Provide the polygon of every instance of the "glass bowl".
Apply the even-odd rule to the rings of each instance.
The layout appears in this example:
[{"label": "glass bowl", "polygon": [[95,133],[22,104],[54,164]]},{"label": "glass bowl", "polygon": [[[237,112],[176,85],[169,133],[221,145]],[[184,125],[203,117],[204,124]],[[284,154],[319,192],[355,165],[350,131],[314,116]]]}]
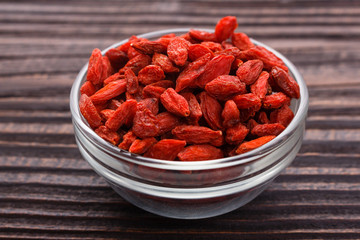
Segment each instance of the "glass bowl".
[{"label": "glass bowl", "polygon": [[[80,87],[86,79],[87,69],[87,63],[80,71],[72,87],[70,97],[70,105],[76,141],[80,151],[83,157],[99,175],[103,177],[120,196],[129,202],[145,210],[165,217],[185,219],[195,219],[211,217],[229,212],[242,206],[256,197],[293,161],[301,146],[303,137],[308,106],[308,93],[306,85],[302,77],[294,65],[282,55],[264,44],[252,39],[255,44],[265,47],[281,58],[300,87],[300,98],[291,100],[291,108],[295,115],[292,121],[286,129],[272,141],[252,151],[236,156],[213,160],[189,162],[171,161],[152,159],[133,154],[115,147],[98,136],[89,126],[81,114],[79,109]],[[190,29],[170,29],[148,33],[138,36],[145,38],[154,39],[169,33],[184,34]],[[103,55],[107,50],[123,44],[128,41],[126,39],[111,46],[103,51]]]}]

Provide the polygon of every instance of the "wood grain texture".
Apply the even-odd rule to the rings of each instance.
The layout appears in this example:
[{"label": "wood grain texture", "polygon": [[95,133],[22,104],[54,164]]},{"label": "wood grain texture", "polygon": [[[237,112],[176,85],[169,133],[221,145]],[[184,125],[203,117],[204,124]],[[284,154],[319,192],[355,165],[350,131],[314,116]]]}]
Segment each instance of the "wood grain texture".
[{"label": "wood grain texture", "polygon": [[[360,239],[360,44],[360,1],[344,1],[300,0],[281,1],[221,0],[127,1],[106,0],[102,1],[88,0],[66,1],[54,0],[14,1],[0,0],[0,239],[233,239]],[[69,96],[71,85],[81,67],[86,63],[92,49],[96,47],[102,49],[131,35],[169,28],[187,27],[202,28],[213,28],[217,20],[226,15],[236,15],[239,22],[239,31],[243,31],[283,53],[298,67],[309,87],[310,105],[303,145],[294,162],[262,194],[249,204],[230,213],[210,219],[186,221],[162,218],[136,208],[118,196],[91,168],[82,158],[76,146],[69,110]]]}]

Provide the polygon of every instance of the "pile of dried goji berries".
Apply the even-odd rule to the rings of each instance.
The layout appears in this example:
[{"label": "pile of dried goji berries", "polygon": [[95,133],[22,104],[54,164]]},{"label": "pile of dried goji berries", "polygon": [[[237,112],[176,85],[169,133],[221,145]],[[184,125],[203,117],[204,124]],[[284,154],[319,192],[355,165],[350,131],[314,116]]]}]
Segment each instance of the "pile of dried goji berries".
[{"label": "pile of dried goji berries", "polygon": [[289,107],[291,98],[300,98],[299,87],[295,80],[289,75],[288,70],[283,61],[263,47],[254,45],[245,33],[233,33],[237,26],[236,17],[228,16],[221,19],[217,24],[214,33],[192,30],[180,36],[169,34],[153,41],[132,36],[127,43],[110,50],[103,57],[99,49],[93,50],[89,63],[86,82],[81,86],[80,111],[98,135],[110,143],[130,152],[157,159],[191,161],[215,159],[240,154],[254,149],[270,141],[287,127],[294,115]]}]

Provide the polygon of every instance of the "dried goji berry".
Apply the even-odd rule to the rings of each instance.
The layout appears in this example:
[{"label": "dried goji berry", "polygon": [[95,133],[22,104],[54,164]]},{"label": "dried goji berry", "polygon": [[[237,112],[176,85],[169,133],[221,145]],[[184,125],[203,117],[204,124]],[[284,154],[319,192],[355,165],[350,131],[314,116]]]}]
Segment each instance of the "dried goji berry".
[{"label": "dried goji berry", "polygon": [[211,58],[214,57],[214,53],[207,47],[203,45],[199,44],[193,44],[189,47],[188,52],[188,56],[191,61],[194,61],[203,56],[209,53],[211,56]]},{"label": "dried goji berry", "polygon": [[80,111],[91,127],[94,128],[98,127],[102,124],[100,115],[99,114],[91,99],[85,94],[82,94],[79,101],[79,105]]},{"label": "dried goji berry", "polygon": [[276,93],[274,93],[270,95],[265,96],[265,97],[263,100],[263,107],[266,109],[272,109],[279,108],[286,103],[288,98],[284,93],[280,92]]},{"label": "dried goji berry", "polygon": [[196,144],[209,143],[214,140],[218,139],[222,137],[222,131],[215,131],[209,128],[200,126],[186,125],[176,126],[172,131],[172,134],[179,139],[185,140],[188,144]]},{"label": "dried goji berry", "polygon": [[136,139],[137,138],[135,134],[131,130],[127,132],[123,137],[122,142],[117,146],[120,148],[124,150],[129,150],[129,149],[132,144]]},{"label": "dried goji berry", "polygon": [[139,71],[151,63],[151,59],[148,55],[140,54],[135,57],[129,60],[124,67],[125,68],[120,69],[119,73],[125,72],[126,68],[131,68],[132,71],[137,75]]},{"label": "dried goji berry", "polygon": [[188,101],[189,106],[190,114],[188,117],[190,123],[194,125],[197,125],[199,120],[202,116],[202,113],[200,105],[197,100],[194,94],[190,92],[184,92],[180,94]]},{"label": "dried goji berry", "polygon": [[226,16],[218,21],[215,28],[215,34],[218,42],[221,42],[227,39],[232,35],[234,31],[237,27],[238,26],[236,17],[232,16]]},{"label": "dried goji berry", "polygon": [[279,123],[286,127],[288,126],[294,117],[294,113],[292,111],[289,107],[289,106],[285,104],[280,108],[270,113],[270,122],[273,123]]},{"label": "dried goji berry", "polygon": [[235,47],[234,46],[231,42],[225,41],[224,40],[221,44],[224,49],[227,49]]},{"label": "dried goji berry", "polygon": [[130,37],[126,43],[121,45],[116,48],[117,49],[126,53],[127,53],[129,48],[131,44],[131,43],[139,41],[141,41],[141,39],[134,35]]},{"label": "dried goji berry", "polygon": [[231,38],[232,42],[232,44],[242,51],[245,50],[249,49],[255,46],[251,41],[249,37],[244,33],[234,33]]},{"label": "dried goji berry", "polygon": [[116,110],[110,109],[105,109],[101,111],[100,114],[101,118],[105,121],[109,119],[115,111]]},{"label": "dried goji berry", "polygon": [[139,105],[135,114],[133,122],[132,130],[136,136],[141,137],[139,138],[144,138],[157,136],[159,131],[158,120],[154,114],[147,108],[145,106]]},{"label": "dried goji berry", "polygon": [[136,139],[131,145],[129,149],[129,152],[136,154],[142,154],[146,152],[149,148],[157,142],[157,140],[153,137],[149,137],[151,138],[145,138],[141,140],[142,139]]},{"label": "dried goji berry", "polygon": [[226,100],[234,96],[235,95],[242,94],[246,93],[246,87],[245,83],[241,82],[239,78],[236,76],[226,75],[222,75],[217,77],[208,83],[206,84],[205,89],[210,95],[220,100]]},{"label": "dried goji berry", "polygon": [[189,34],[191,37],[192,38],[201,41],[205,41],[216,42],[217,40],[215,33],[212,33],[204,31],[191,29],[189,32]]},{"label": "dried goji berry", "polygon": [[263,99],[264,98],[268,91],[268,83],[269,73],[265,71],[263,71],[258,78],[250,87],[251,92],[255,94],[261,99]]},{"label": "dried goji berry", "polygon": [[125,79],[125,76],[122,74],[116,73],[112,75],[105,79],[103,83],[104,85],[104,86],[110,83],[111,82],[116,81],[121,79]]},{"label": "dried goji berry", "polygon": [[138,78],[139,82],[145,85],[151,84],[159,81],[165,78],[165,76],[164,72],[161,68],[160,66],[154,65],[149,65],[140,70],[138,74]]},{"label": "dried goji berry", "polygon": [[138,41],[140,42],[135,42],[131,44],[132,47],[143,54],[152,55],[154,54],[154,52],[162,53],[166,53],[167,47],[167,45],[165,45],[158,41]]},{"label": "dried goji berry", "polygon": [[237,107],[236,103],[232,100],[228,100],[225,104],[221,115],[223,120],[223,126],[224,128],[228,128],[233,126],[240,122],[240,113],[238,108]]},{"label": "dried goji berry", "polygon": [[282,69],[282,68],[276,66],[272,68],[271,73],[272,76],[276,83],[278,87],[282,89],[282,91],[290,97],[297,98],[301,97],[300,96],[300,91],[299,86],[295,80],[291,77],[289,73]]},{"label": "dried goji berry", "polygon": [[119,49],[113,48],[107,51],[105,55],[107,56],[111,64],[112,68],[116,71],[117,71],[124,66],[125,66],[126,62],[129,60],[127,54]]},{"label": "dried goji berry", "polygon": [[141,52],[137,51],[134,47],[130,46],[128,50],[127,55],[129,59],[130,60],[136,57],[137,56],[142,54]]},{"label": "dried goji berry", "polygon": [[241,52],[238,48],[234,47],[231,47],[223,50],[217,51],[215,53],[216,57],[217,55],[221,55],[234,56],[235,58],[239,58],[237,57],[241,56]]},{"label": "dried goji berry", "polygon": [[112,114],[112,116],[106,121],[105,125],[110,129],[114,131],[117,131],[123,124],[132,122],[135,115],[137,103],[136,100],[131,99],[126,101]]},{"label": "dried goji berry", "polygon": [[245,138],[248,134],[249,133],[249,129],[244,125],[240,123],[239,123],[234,126],[227,129],[226,131],[226,135],[225,139],[227,143],[232,144],[240,144]]},{"label": "dried goji berry", "polygon": [[197,86],[201,87],[199,88],[204,88],[206,84],[215,78],[222,75],[228,75],[230,72],[232,64],[235,58],[232,56],[222,55],[218,55],[210,60],[206,65],[204,69],[204,72],[200,75],[196,81]]},{"label": "dried goji berry", "polygon": [[284,126],[278,123],[274,123],[270,124],[259,124],[254,127],[251,131],[251,134],[257,136],[261,137],[263,136],[274,135],[276,136],[280,134],[285,128]]},{"label": "dried goji berry", "polygon": [[160,66],[165,73],[170,73],[179,72],[180,70],[176,67],[173,64],[169,58],[169,57],[163,54],[158,53],[154,53],[152,60],[152,64]]},{"label": "dried goji berry", "polygon": [[148,85],[144,87],[142,93],[145,98],[155,98],[159,99],[161,95],[161,94],[167,89],[159,86],[150,85]]},{"label": "dried goji berry", "polygon": [[266,70],[270,71],[272,67],[277,66],[285,70],[286,71],[288,71],[288,69],[281,59],[279,58],[274,54],[265,48],[261,46],[256,46],[244,51],[242,51],[241,58],[246,60],[257,59],[261,60],[263,62],[265,70]]},{"label": "dried goji berry", "polygon": [[204,144],[200,145],[192,145],[187,147],[183,150],[177,155],[180,161],[196,161],[209,160],[221,158],[223,157],[223,154],[221,150],[213,146],[207,144]]},{"label": "dried goji berry", "polygon": [[138,105],[142,105],[149,109],[154,115],[158,114],[159,110],[159,102],[157,98],[146,98],[144,99],[139,102],[138,101]]},{"label": "dried goji berry", "polygon": [[245,94],[235,96],[232,100],[236,103],[236,104],[239,109],[245,109],[254,108],[258,110],[261,108],[261,102],[260,98],[256,95],[252,93],[249,93]]},{"label": "dried goji berry", "polygon": [[156,116],[158,120],[158,125],[160,129],[158,133],[160,136],[170,131],[176,127],[177,126],[181,124],[181,120],[176,116],[168,112],[163,112],[156,115]]},{"label": "dried goji berry", "polygon": [[94,49],[90,58],[89,61],[87,76],[87,81],[88,81],[92,82],[95,86],[103,82],[106,78],[110,76],[112,72],[113,71],[109,60],[106,56],[102,56],[101,52],[98,48]]},{"label": "dried goji berry", "polygon": [[124,72],[125,78],[127,82],[126,88],[128,93],[133,94],[134,94],[139,90],[139,86],[138,79],[134,72],[133,72],[130,68],[126,69],[125,74]]},{"label": "dried goji berry", "polygon": [[89,81],[87,81],[81,86],[80,91],[81,94],[87,94],[85,95],[90,96],[94,94],[97,90],[93,84]]},{"label": "dried goji berry", "polygon": [[204,91],[199,94],[200,104],[201,109],[204,117],[206,121],[212,129],[217,130],[222,128],[221,117],[222,108],[219,102]]},{"label": "dried goji berry", "polygon": [[170,60],[172,60],[175,64],[179,66],[183,66],[187,60],[188,58],[188,49],[191,43],[184,39],[185,38],[178,37],[172,38],[167,48],[167,54]]},{"label": "dried goji berry", "polygon": [[222,135],[215,139],[211,141],[210,140],[210,144],[216,147],[219,147],[224,145],[225,143],[225,139],[223,133]]},{"label": "dried goji berry", "polygon": [[123,79],[111,82],[99,90],[94,94],[90,97],[91,99],[94,103],[98,103],[106,101],[118,96],[126,91],[126,80],[121,80]]},{"label": "dried goji berry", "polygon": [[205,70],[206,66],[210,59],[210,54],[205,54],[205,55],[193,62],[188,65],[179,75],[176,81],[176,89],[175,87],[176,92],[179,92],[184,89],[188,87],[193,85],[195,81]]},{"label": "dried goji berry", "polygon": [[205,41],[201,42],[201,45],[208,47],[209,49],[215,53],[215,52],[222,51],[223,49],[222,45],[219,43],[212,41]]},{"label": "dried goji berry", "polygon": [[258,60],[251,60],[247,61],[241,65],[240,66],[236,72],[236,74],[242,82],[243,82],[247,85],[250,85],[254,83],[258,78],[263,69],[263,65],[262,61]]},{"label": "dried goji berry", "polygon": [[182,140],[168,139],[163,139],[158,142],[151,147],[145,154],[146,157],[154,158],[158,159],[167,160],[175,160],[176,157],[181,150],[185,147],[186,143],[187,142]]},{"label": "dried goji berry", "polygon": [[95,129],[95,133],[105,140],[109,142],[114,145],[117,145],[119,143],[120,139],[120,135],[115,131],[110,130],[110,129],[105,126],[100,126],[99,128]]},{"label": "dried goji berry", "polygon": [[190,115],[190,111],[188,103],[186,99],[175,91],[173,88],[168,88],[161,94],[160,98],[161,102],[166,109],[170,112],[176,115],[186,117]]},{"label": "dried goji berry", "polygon": [[236,150],[236,154],[239,154],[247,152],[255,149],[267,143],[275,138],[277,136],[264,136],[247,142],[242,143]]}]

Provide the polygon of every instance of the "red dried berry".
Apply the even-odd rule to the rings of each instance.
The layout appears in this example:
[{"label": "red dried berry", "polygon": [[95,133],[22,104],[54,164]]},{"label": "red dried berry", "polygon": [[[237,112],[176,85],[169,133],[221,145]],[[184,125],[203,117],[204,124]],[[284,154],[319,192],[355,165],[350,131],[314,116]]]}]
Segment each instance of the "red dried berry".
[{"label": "red dried berry", "polygon": [[217,40],[215,33],[212,33],[204,31],[191,29],[189,32],[190,37],[199,41],[205,41],[216,42]]},{"label": "red dried berry", "polygon": [[176,127],[177,126],[181,124],[181,120],[176,116],[168,112],[163,112],[156,115],[156,116],[158,120],[158,125],[160,129],[158,133],[160,136],[170,131]]},{"label": "red dried berry", "polygon": [[132,122],[136,112],[137,103],[135,99],[132,99],[125,101],[112,115],[106,122],[105,125],[110,129],[114,131],[117,131],[123,124],[130,123]]},{"label": "red dried berry", "polygon": [[250,87],[251,92],[255,94],[261,99],[263,99],[267,93],[268,91],[268,85],[269,73],[265,71],[263,71],[258,78]]},{"label": "red dried berry", "polygon": [[247,152],[255,149],[267,143],[275,138],[277,136],[265,136],[263,137],[262,137],[252,140],[251,141],[242,143],[236,150],[236,154],[239,154]]},{"label": "red dried berry", "polygon": [[224,157],[223,156],[223,154],[221,150],[213,146],[206,144],[202,144],[204,145],[196,145],[188,146],[177,155],[180,161],[199,161],[216,159]]},{"label": "red dried berry", "polygon": [[170,73],[179,72],[179,69],[173,65],[173,64],[169,58],[169,57],[163,54],[158,53],[154,53],[152,60],[152,64],[160,66],[165,73]]},{"label": "red dried berry", "polygon": [[111,99],[120,95],[126,91],[126,80],[120,79],[122,80],[119,80],[111,82],[99,90],[89,98],[95,103],[99,103],[110,100]]},{"label": "red dried berry", "polygon": [[200,126],[184,125],[183,125],[175,127],[172,131],[172,134],[177,138],[183,140],[184,140],[189,144],[198,144],[209,143],[213,141],[222,137],[222,131],[215,131],[209,128]]},{"label": "red dried berry", "polygon": [[270,95],[265,96],[264,100],[263,101],[263,107],[266,109],[272,109],[279,108],[286,103],[288,98],[284,93],[280,92],[276,93],[274,93]]},{"label": "red dried berry", "polygon": [[99,128],[95,129],[95,133],[105,140],[109,142],[114,145],[117,145],[119,143],[120,139],[120,135],[115,131],[113,131],[109,129],[105,126],[100,126]]},{"label": "red dried berry", "polygon": [[234,33],[231,38],[232,42],[232,44],[242,51],[245,50],[249,49],[255,46],[251,41],[249,37],[244,33]]},{"label": "red dried berry", "polygon": [[286,94],[290,97],[299,99],[300,95],[300,91],[299,86],[295,80],[291,77],[289,73],[279,67],[274,66],[276,67],[272,67],[271,74],[278,87]]},{"label": "red dried berry", "polygon": [[220,100],[226,100],[234,96],[235,95],[242,94],[246,93],[246,85],[242,82],[240,80],[237,76],[226,75],[222,75],[217,77],[208,83],[206,84],[205,89],[210,95]]},{"label": "red dried berry", "polygon": [[225,104],[221,115],[223,120],[223,126],[224,128],[228,128],[233,126],[240,122],[240,113],[238,108],[237,107],[236,103],[232,100],[228,100]]},{"label": "red dried berry", "polygon": [[185,147],[186,143],[187,142],[182,140],[168,139],[163,139],[158,142],[151,147],[145,154],[146,157],[165,160],[175,160],[176,157],[181,150]]},{"label": "red dried berry", "polygon": [[280,134],[285,128],[284,126],[278,123],[274,123],[270,124],[259,124],[254,127],[251,131],[251,134],[257,136],[261,137],[263,136],[274,135],[276,136]]},{"label": "red dried berry", "polygon": [[80,111],[89,124],[91,126],[89,127],[95,128],[99,127],[102,124],[101,119],[101,118],[96,108],[91,100],[86,94],[82,94],[79,101],[79,105]]},{"label": "red dried berry", "polygon": [[239,123],[234,126],[227,129],[226,132],[226,139],[225,137],[226,142],[233,145],[236,144],[240,144],[245,138],[248,134],[249,133],[249,129],[244,125],[240,123]]},{"label": "red dried berry", "polygon": [[200,76],[196,81],[197,86],[201,87],[199,88],[204,88],[206,84],[214,79],[219,76],[224,75],[228,75],[230,72],[231,67],[233,62],[235,58],[232,56],[223,55],[219,55],[211,59],[206,65],[203,72]]},{"label": "red dried berry", "polygon": [[215,130],[222,129],[221,116],[222,108],[219,102],[204,91],[204,92],[200,93],[199,96],[200,101],[200,105],[204,118],[211,128]]},{"label": "red dried berry", "polygon": [[135,114],[133,122],[132,130],[136,136],[140,138],[144,138],[157,136],[160,129],[159,128],[158,121],[155,115],[147,108],[145,106],[139,105]]},{"label": "red dried berry", "polygon": [[215,34],[218,42],[221,42],[227,39],[232,35],[234,31],[237,27],[238,26],[236,17],[232,16],[227,16],[221,19],[220,19],[215,28]]},{"label": "red dried berry", "polygon": [[195,80],[205,71],[206,67],[205,67],[210,59],[210,54],[206,54],[197,60],[191,63],[181,72],[176,81],[176,89],[175,87],[176,92],[179,92],[184,89],[190,86],[194,85]]},{"label": "red dried berry", "polygon": [[186,62],[188,58],[188,49],[191,43],[184,39],[185,38],[178,37],[172,38],[167,48],[167,54],[170,60],[172,60],[175,64],[179,66],[183,66]]},{"label": "red dried berry", "polygon": [[145,85],[151,84],[159,81],[164,79],[165,77],[164,71],[162,70],[160,66],[154,65],[149,65],[140,70],[138,74],[138,78],[139,82]]},{"label": "red dried berry", "polygon": [[160,97],[161,102],[166,109],[170,112],[176,115],[186,117],[190,115],[190,111],[188,103],[186,99],[175,91],[173,88],[169,88],[163,92]]},{"label": "red dried berry", "polygon": [[250,60],[240,65],[240,66],[236,72],[236,74],[242,82],[243,82],[247,85],[250,85],[254,83],[258,78],[263,69],[263,65],[262,61],[258,60]]},{"label": "red dried berry", "polygon": [[157,142],[157,140],[153,137],[149,137],[151,138],[145,138],[141,140],[142,139],[136,139],[131,145],[129,149],[129,152],[136,154],[142,154],[146,152],[149,148]]}]

